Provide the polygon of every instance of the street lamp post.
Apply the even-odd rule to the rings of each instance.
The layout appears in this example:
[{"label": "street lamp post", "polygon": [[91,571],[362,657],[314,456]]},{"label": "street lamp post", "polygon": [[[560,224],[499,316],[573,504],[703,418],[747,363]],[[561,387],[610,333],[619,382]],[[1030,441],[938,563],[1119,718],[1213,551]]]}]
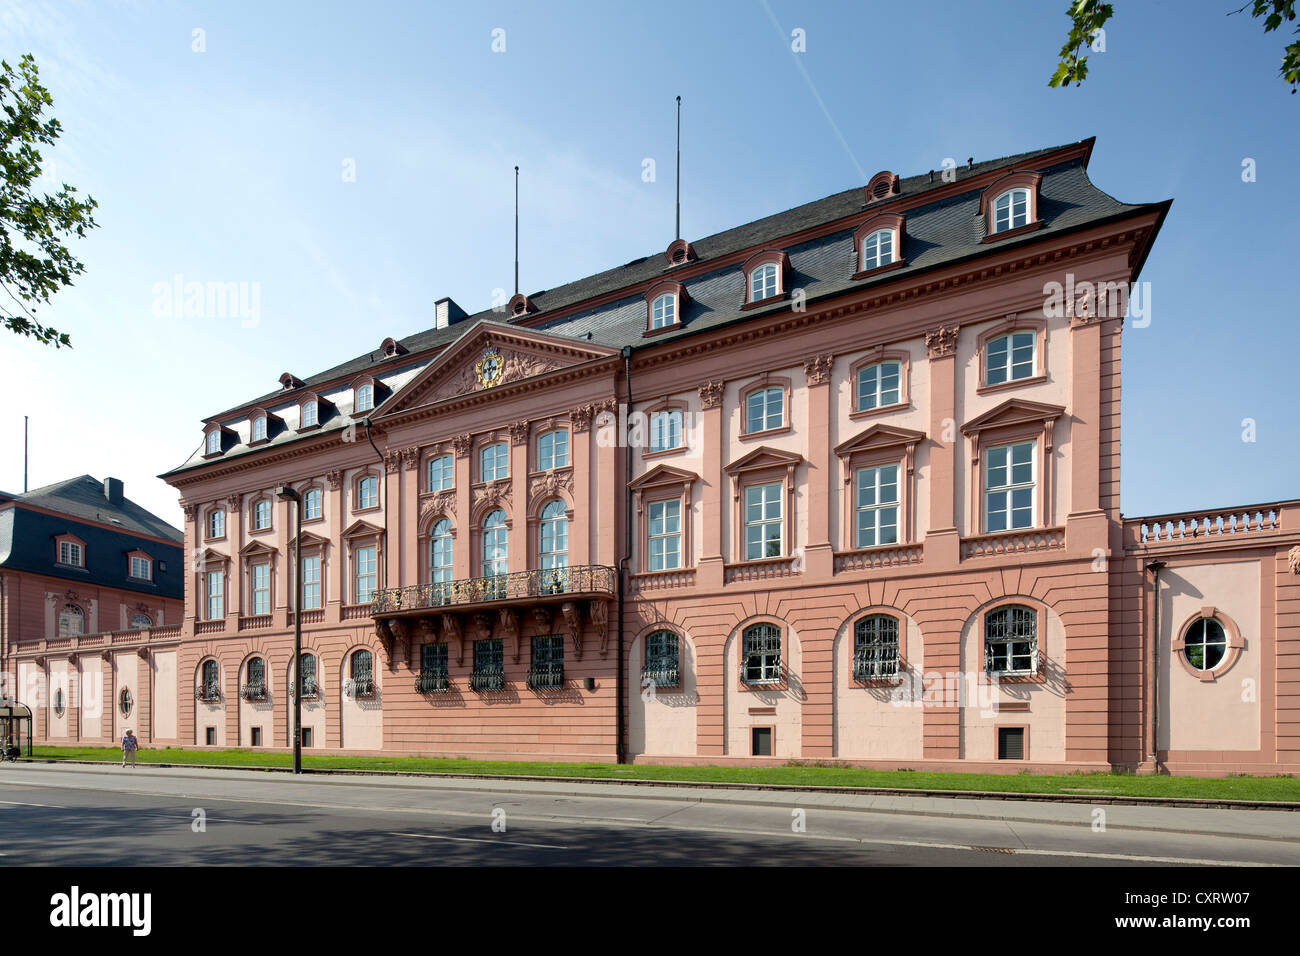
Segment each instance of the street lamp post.
[{"label": "street lamp post", "polygon": [[302,503],[300,493],[285,484],[277,488],[275,494],[279,499],[295,502],[295,533],[293,553],[295,587],[294,594],[293,709],[293,773],[298,774],[302,773],[301,758],[301,711],[302,677],[301,673],[302,589],[301,545]]}]

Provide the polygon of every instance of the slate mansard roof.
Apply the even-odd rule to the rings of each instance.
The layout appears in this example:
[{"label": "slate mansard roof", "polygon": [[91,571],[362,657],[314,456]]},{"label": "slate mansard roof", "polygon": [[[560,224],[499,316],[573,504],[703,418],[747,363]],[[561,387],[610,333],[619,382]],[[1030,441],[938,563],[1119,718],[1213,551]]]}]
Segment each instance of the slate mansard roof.
[{"label": "slate mansard roof", "polygon": [[[104,484],[88,474],[21,494],[0,494],[0,569],[31,572],[88,584],[140,592],[178,599],[182,597],[184,569],[182,532],[123,496],[112,502],[105,495]],[[66,533],[85,542],[84,569],[64,568],[55,562],[55,537]],[[138,549],[154,557],[153,580],[149,582],[129,578],[127,555]]]},{"label": "slate mansard roof", "polygon": [[[1129,215],[1167,208],[1167,204],[1125,204],[1093,186],[1085,170],[1093,141],[1079,142],[1068,159],[1049,159],[1072,145],[1039,150],[957,168],[958,183],[1001,169],[1041,172],[1038,209],[1042,229],[988,246],[978,205],[988,181],[973,183],[968,191],[953,190],[938,171],[899,179],[897,193],[868,207],[863,185],[693,242],[694,260],[684,283],[688,297],[680,328],[646,339],[645,286],[679,272],[658,252],[610,270],[529,296],[536,309],[517,324],[582,343],[613,348],[650,348],[708,330],[790,308],[788,298],[742,311],[745,277],[735,257],[739,252],[766,248],[783,250],[789,258],[789,288],[802,288],[808,302],[896,281],[925,271]],[[163,477],[345,427],[353,421],[351,380],[362,374],[373,375],[387,397],[397,393],[448,346],[483,323],[514,324],[504,312],[488,309],[446,326],[418,333],[398,341],[405,353],[394,359],[377,350],[305,379],[302,387],[269,393],[212,418],[236,436],[217,457],[205,458],[201,444],[186,461]],[[878,209],[882,212],[900,211],[907,221],[901,254],[906,265],[883,274],[855,280],[853,229]],[[297,431],[299,395],[314,390],[335,407],[322,413],[320,428],[301,436]],[[254,406],[268,409],[284,420],[284,427],[254,448],[249,446],[249,412]],[[792,245],[782,241],[803,231],[852,218],[844,228]],[[584,301],[612,296],[587,310],[580,307]],[[937,192],[934,202],[924,203],[923,193]],[[716,270],[707,270],[708,261],[724,260]],[[381,395],[376,395],[376,411],[382,411]],[[1040,156],[1051,165],[1034,164]]]}]

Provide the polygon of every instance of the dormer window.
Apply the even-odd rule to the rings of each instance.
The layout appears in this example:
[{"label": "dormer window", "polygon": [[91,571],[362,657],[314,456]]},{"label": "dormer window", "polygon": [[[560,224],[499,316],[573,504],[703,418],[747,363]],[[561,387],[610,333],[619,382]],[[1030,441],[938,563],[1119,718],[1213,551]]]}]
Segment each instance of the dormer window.
[{"label": "dormer window", "polygon": [[208,433],[206,441],[206,455],[212,455],[220,454],[221,449],[221,434],[220,429],[214,429]]},{"label": "dormer window", "polygon": [[677,320],[676,295],[666,293],[659,296],[652,302],[650,329],[658,329],[675,324]]},{"label": "dormer window", "polygon": [[304,428],[317,426],[319,424],[318,417],[318,405],[316,401],[312,400],[304,403],[301,408],[301,427]]},{"label": "dormer window", "polygon": [[900,267],[906,264],[902,257],[902,249],[906,218],[897,213],[881,213],[871,217],[859,225],[853,233],[858,264],[854,278],[861,278],[872,272]]},{"label": "dormer window", "polygon": [[152,570],[152,561],[148,556],[140,554],[132,554],[129,559],[129,576],[134,579],[145,581],[152,581],[153,577]]},{"label": "dormer window", "polygon": [[887,265],[894,261],[894,254],[893,231],[885,229],[874,231],[864,240],[862,250],[862,271]]},{"label": "dormer window", "polygon": [[779,289],[778,271],[775,264],[768,263],[757,267],[751,271],[749,280],[750,300],[755,301],[775,297]]},{"label": "dormer window", "polygon": [[84,545],[78,540],[67,538],[58,541],[58,563],[66,566],[84,568]]},{"label": "dormer window", "polygon": [[266,440],[267,436],[267,424],[265,416],[260,416],[252,419],[251,430],[251,442],[258,442]]},{"label": "dormer window", "polygon": [[1020,188],[1011,190],[998,197],[994,204],[994,232],[1001,232],[1029,224],[1029,193],[1027,189]]},{"label": "dormer window", "polygon": [[374,405],[374,388],[372,384],[368,383],[356,387],[355,394],[354,408],[356,412],[364,412],[373,409]]},{"label": "dormer window", "polygon": [[1039,189],[1042,177],[1040,173],[1023,170],[1004,175],[981,193],[979,212],[985,219],[985,243],[1004,236],[1031,231],[1043,225],[1037,208]]}]

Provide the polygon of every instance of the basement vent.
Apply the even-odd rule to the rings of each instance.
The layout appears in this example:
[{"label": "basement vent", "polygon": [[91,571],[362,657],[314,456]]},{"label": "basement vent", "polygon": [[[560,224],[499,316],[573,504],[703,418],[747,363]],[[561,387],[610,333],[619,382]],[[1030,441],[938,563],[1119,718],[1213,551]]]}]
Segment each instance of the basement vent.
[{"label": "basement vent", "polygon": [[773,731],[771,727],[752,727],[751,731],[752,743],[752,756],[772,756],[772,739]]},{"label": "basement vent", "polygon": [[1024,737],[1025,733],[1024,728],[998,728],[998,759],[1020,760],[1025,758]]}]

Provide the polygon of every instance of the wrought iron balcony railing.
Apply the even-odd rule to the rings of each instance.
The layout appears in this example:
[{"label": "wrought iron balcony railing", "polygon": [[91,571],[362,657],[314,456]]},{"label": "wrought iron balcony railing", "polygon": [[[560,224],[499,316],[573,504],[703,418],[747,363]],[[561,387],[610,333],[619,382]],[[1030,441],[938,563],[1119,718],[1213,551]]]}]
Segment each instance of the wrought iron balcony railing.
[{"label": "wrought iron balcony railing", "polygon": [[267,698],[267,689],[264,682],[255,682],[242,685],[241,690],[241,697],[247,701],[265,701]]},{"label": "wrought iron balcony railing", "polygon": [[496,691],[503,690],[505,685],[503,671],[481,671],[472,673],[470,677],[470,686],[473,691]]},{"label": "wrought iron balcony railing", "polygon": [[891,680],[897,678],[899,674],[899,661],[896,655],[892,656],[872,656],[868,654],[860,654],[854,656],[853,665],[853,681],[866,682],[877,680]]},{"label": "wrought iron balcony railing", "polygon": [[196,699],[203,702],[217,702],[221,700],[220,685],[216,682],[203,682],[196,689]]},{"label": "wrought iron balcony railing", "polygon": [[587,565],[555,569],[539,569],[438,583],[384,589],[376,592],[371,600],[370,613],[375,616],[403,611],[444,607],[469,606],[491,602],[573,595],[614,595],[616,587],[616,572],[612,567]]},{"label": "wrought iron balcony railing", "polygon": [[366,699],[373,698],[375,694],[375,687],[373,679],[368,677],[361,677],[357,678],[353,678],[353,697],[359,699]]},{"label": "wrought iron balcony railing", "polygon": [[564,668],[563,663],[536,664],[528,672],[527,679],[529,688],[537,689],[558,688],[564,685]]},{"label": "wrought iron balcony railing", "polygon": [[316,678],[311,676],[304,676],[301,682],[302,696],[304,700],[314,699],[318,696],[319,692],[318,684]]},{"label": "wrought iron balcony railing", "polygon": [[432,693],[444,693],[449,691],[450,685],[448,669],[443,668],[422,670],[415,679],[415,689],[417,693],[425,694]]},{"label": "wrought iron balcony railing", "polygon": [[641,686],[668,687],[677,687],[680,683],[680,668],[676,665],[665,664],[661,665],[648,665],[642,668],[641,675]]}]

